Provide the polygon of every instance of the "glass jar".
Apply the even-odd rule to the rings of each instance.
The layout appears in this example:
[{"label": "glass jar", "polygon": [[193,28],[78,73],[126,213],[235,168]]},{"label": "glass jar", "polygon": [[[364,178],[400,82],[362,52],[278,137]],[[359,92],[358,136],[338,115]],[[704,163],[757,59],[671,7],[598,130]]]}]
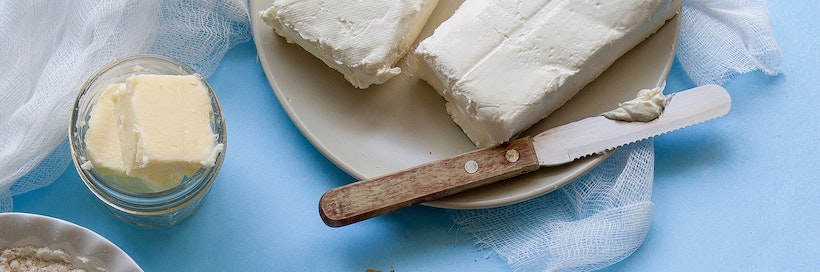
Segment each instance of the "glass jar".
[{"label": "glass jar", "polygon": [[93,74],[82,87],[75,102],[70,119],[69,130],[70,145],[75,166],[83,181],[93,194],[117,217],[124,221],[143,227],[161,227],[173,225],[193,215],[202,204],[221,168],[224,158],[226,143],[226,130],[221,107],[216,95],[205,79],[201,79],[208,92],[211,104],[210,128],[216,137],[216,144],[222,144],[222,149],[217,155],[213,167],[202,167],[189,177],[184,177],[179,184],[169,189],[157,192],[134,190],[123,183],[118,177],[99,173],[88,159],[85,140],[91,113],[97,99],[109,85],[123,82],[132,75],[145,74],[180,75],[197,74],[194,70],[181,62],[165,56],[144,54],[127,57],[114,61]]}]

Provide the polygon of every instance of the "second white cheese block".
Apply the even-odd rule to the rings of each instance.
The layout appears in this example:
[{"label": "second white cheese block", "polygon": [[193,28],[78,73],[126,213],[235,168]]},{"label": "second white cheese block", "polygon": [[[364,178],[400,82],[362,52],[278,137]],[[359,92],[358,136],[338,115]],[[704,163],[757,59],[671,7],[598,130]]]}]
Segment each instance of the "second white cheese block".
[{"label": "second white cheese block", "polygon": [[601,1],[567,0],[506,1],[465,1],[453,15],[439,26],[431,36],[421,42],[415,52],[419,65],[419,76],[435,88],[445,99],[448,113],[478,147],[487,147],[505,142],[544,118],[571,98],[585,85],[597,77],[621,56],[657,30],[676,13],[680,0],[619,0]]},{"label": "second white cheese block", "polygon": [[356,87],[364,89],[373,84],[382,84],[402,71],[394,65],[407,53],[439,0],[385,0],[363,1],[303,0],[275,0],[270,8],[260,13],[262,20],[272,27],[276,33],[291,43],[296,43],[334,69],[342,73],[346,79]]}]

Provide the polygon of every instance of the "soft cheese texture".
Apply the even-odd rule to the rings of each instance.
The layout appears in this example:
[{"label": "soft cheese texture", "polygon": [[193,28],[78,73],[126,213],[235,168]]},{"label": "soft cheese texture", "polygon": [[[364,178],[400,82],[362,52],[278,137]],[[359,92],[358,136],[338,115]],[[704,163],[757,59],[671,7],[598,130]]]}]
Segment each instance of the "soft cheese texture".
[{"label": "soft cheese texture", "polygon": [[657,88],[645,89],[640,90],[636,98],[631,100],[619,103],[619,107],[615,109],[602,114],[605,118],[616,120],[632,122],[647,122],[658,118],[663,111],[666,105],[666,98],[662,92],[663,88],[658,86]]},{"label": "soft cheese texture", "polygon": [[100,173],[116,176],[123,187],[136,188],[142,187],[141,191],[155,192],[169,189],[179,184],[185,176],[191,176],[202,167],[214,166],[216,157],[222,150],[222,145],[216,143],[216,136],[211,129],[210,120],[213,109],[207,89],[199,75],[178,76],[174,75],[143,75],[130,76],[125,83],[112,84],[96,101],[93,107],[85,140],[91,163]]},{"label": "soft cheese texture", "polygon": [[439,0],[387,0],[365,1],[295,0],[274,0],[271,7],[260,13],[262,20],[272,27],[276,33],[291,43],[296,43],[334,69],[342,73],[346,79],[356,87],[364,89],[373,84],[382,84],[402,71],[394,65],[408,52]]},{"label": "soft cheese texture", "polygon": [[115,106],[112,97],[114,93],[122,91],[126,88],[124,83],[117,83],[109,86],[103,91],[97,99],[91,111],[88,123],[88,129],[85,135],[86,151],[90,160],[97,171],[102,174],[113,175],[125,175],[125,167],[123,163],[119,140],[119,135],[117,123],[118,117],[115,111]]},{"label": "soft cheese texture", "polygon": [[431,36],[421,42],[415,52],[419,65],[419,76],[436,89],[445,99],[448,113],[478,147],[487,147],[507,141],[545,117],[570,99],[585,85],[597,77],[617,59],[658,29],[675,13],[681,1],[661,0],[621,0],[597,1],[563,0],[511,1],[465,1],[453,15],[439,26]]}]

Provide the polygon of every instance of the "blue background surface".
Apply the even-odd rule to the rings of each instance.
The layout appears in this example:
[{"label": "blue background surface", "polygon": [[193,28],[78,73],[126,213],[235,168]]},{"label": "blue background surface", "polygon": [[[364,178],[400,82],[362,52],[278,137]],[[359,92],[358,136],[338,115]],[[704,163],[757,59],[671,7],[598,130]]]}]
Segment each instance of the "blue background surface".
[{"label": "blue background surface", "polygon": [[[355,181],[319,153],[302,135],[282,110],[265,77],[252,41],[231,49],[210,81],[222,102],[228,128],[228,145],[224,167],[202,209],[190,219],[172,228],[144,229],[126,224],[111,216],[83,184],[72,165],[50,186],[14,197],[14,211],[42,214],[68,220],[97,232],[125,250],[145,271],[362,271],[369,269],[404,271],[506,271],[510,269],[500,256],[474,246],[472,238],[455,227],[445,210],[419,206],[342,228],[327,228],[318,217],[317,200],[326,190]],[[736,77],[725,85],[733,99],[733,108],[727,116],[693,127],[656,137],[655,183],[652,197],[655,207],[653,222],[644,245],[627,259],[606,269],[614,271],[816,271],[820,266],[820,127],[817,119],[820,115],[820,55],[816,49],[820,44],[820,1],[773,1],[769,4],[774,29],[784,55],[781,75],[773,78],[756,72]],[[666,94],[695,86],[676,62],[669,76]]]}]

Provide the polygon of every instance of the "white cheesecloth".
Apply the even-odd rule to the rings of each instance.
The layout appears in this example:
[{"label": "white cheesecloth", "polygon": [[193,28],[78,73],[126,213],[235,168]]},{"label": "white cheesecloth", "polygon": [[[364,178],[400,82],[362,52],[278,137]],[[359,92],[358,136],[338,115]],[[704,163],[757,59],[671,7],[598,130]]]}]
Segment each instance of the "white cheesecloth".
[{"label": "white cheesecloth", "polygon": [[[212,73],[226,51],[235,45],[249,40],[251,35],[247,4],[244,0],[170,1],[112,0],[67,0],[63,1],[0,1],[0,61],[6,68],[0,78],[0,212],[12,210],[12,196],[48,185],[62,174],[71,161],[66,135],[70,108],[77,92],[87,77],[101,66],[117,58],[136,53],[151,52],[172,56],[188,64],[206,77]],[[507,260],[512,268],[519,271],[583,271],[603,268],[627,257],[642,244],[651,222],[653,206],[651,201],[654,161],[652,140],[645,140],[619,149],[600,165],[577,180],[550,194],[517,204],[499,208],[475,210],[452,210],[451,216],[460,228],[474,236],[479,246],[491,249]],[[757,70],[776,75],[781,53],[772,32],[765,0],[730,1],[726,0],[685,0],[677,59],[696,84],[723,83],[735,74]]]}]

